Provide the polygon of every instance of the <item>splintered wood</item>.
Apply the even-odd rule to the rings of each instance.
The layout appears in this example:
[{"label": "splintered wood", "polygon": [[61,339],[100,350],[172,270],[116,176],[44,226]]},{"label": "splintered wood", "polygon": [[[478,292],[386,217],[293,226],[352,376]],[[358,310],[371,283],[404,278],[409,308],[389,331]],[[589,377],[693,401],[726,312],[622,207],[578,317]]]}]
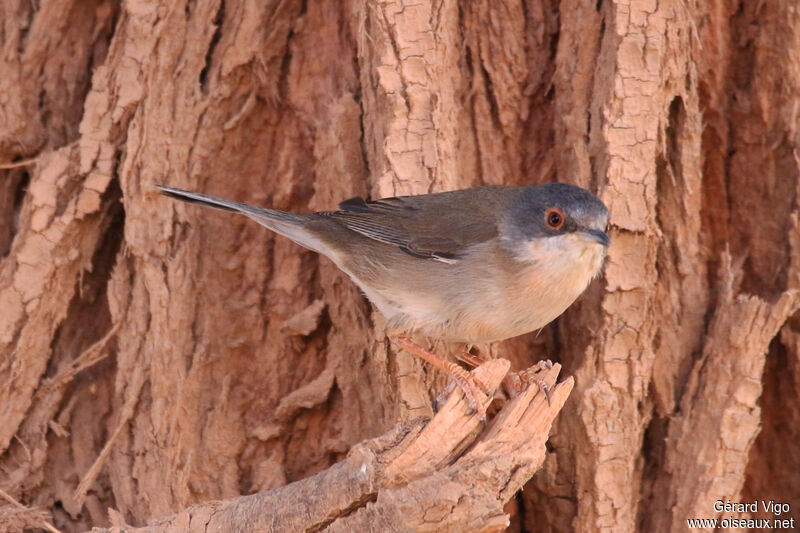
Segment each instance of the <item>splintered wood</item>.
[{"label": "splintered wood", "polygon": [[[529,386],[518,396],[507,402],[486,427],[470,408],[460,388],[451,394],[442,408],[430,421],[417,419],[401,423],[384,435],[361,443],[352,448],[345,459],[323,472],[281,488],[225,501],[200,504],[141,528],[118,526],[92,531],[113,533],[224,532],[239,529],[281,531],[379,532],[386,531],[504,531],[510,522],[503,506],[541,466],[545,457],[545,443],[554,419],[563,406],[573,387],[574,380],[570,377],[556,385],[561,366],[555,363],[550,369],[537,366],[537,375],[552,390],[550,403],[536,385]],[[502,359],[488,361],[472,372],[493,393],[509,370],[509,361]]]}]

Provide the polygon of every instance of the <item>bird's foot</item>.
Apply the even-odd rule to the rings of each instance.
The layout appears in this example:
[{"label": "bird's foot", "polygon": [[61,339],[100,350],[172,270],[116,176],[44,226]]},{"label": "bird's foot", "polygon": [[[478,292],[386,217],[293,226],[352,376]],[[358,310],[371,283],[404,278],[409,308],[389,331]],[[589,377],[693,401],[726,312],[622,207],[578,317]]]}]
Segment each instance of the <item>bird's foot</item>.
[{"label": "bird's foot", "polygon": [[[463,392],[467,402],[473,413],[477,413],[482,421],[486,421],[486,410],[490,400],[486,386],[472,374],[457,364],[447,361],[405,337],[399,337],[392,339],[397,345],[410,353],[423,359],[450,375],[453,381]],[[452,387],[448,387],[449,392]]]},{"label": "bird's foot", "polygon": [[535,384],[545,396],[549,407],[551,400],[551,393],[547,384],[539,375],[542,371],[552,368],[552,364],[548,361],[539,361],[535,366],[519,372],[509,372],[503,381],[503,385],[511,398],[517,397],[528,388],[531,384]]},{"label": "bird's foot", "polygon": [[[529,385],[535,384],[545,396],[550,406],[551,395],[549,387],[544,380],[539,377],[539,373],[544,370],[552,368],[552,364],[548,361],[539,361],[535,366],[519,372],[511,371],[506,375],[502,382],[503,387],[510,398],[515,398],[525,391]],[[479,366],[485,362],[485,359],[467,352],[463,352],[457,356],[458,359],[474,367]]]}]

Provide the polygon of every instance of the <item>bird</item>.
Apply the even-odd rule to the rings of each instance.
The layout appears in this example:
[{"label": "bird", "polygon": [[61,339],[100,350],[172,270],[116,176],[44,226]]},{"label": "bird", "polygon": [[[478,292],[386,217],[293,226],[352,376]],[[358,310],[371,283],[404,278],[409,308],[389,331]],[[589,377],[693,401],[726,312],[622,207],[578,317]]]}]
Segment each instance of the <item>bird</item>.
[{"label": "bird", "polygon": [[562,314],[584,291],[601,270],[610,242],[607,229],[610,214],[604,203],[587,189],[564,183],[547,183],[530,186],[490,185],[443,192],[369,200],[356,197],[341,202],[335,210],[303,214],[259,207],[187,190],[161,185],[155,186],[166,197],[244,215],[276,233],[326,257],[351,278],[386,319],[386,334],[395,344],[448,373],[465,393],[470,406],[485,420],[485,395],[480,384],[462,366],[445,360],[410,339],[416,334],[449,342],[473,344],[500,341],[538,330]]}]

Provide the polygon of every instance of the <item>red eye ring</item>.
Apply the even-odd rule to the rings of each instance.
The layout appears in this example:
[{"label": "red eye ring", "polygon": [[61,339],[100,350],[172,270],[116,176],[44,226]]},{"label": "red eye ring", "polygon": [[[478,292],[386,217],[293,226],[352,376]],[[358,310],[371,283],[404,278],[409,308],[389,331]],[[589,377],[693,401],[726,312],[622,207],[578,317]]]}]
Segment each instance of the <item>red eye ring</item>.
[{"label": "red eye ring", "polygon": [[556,230],[560,229],[563,227],[565,219],[563,212],[557,208],[551,208],[546,211],[545,216],[545,221],[549,228]]}]

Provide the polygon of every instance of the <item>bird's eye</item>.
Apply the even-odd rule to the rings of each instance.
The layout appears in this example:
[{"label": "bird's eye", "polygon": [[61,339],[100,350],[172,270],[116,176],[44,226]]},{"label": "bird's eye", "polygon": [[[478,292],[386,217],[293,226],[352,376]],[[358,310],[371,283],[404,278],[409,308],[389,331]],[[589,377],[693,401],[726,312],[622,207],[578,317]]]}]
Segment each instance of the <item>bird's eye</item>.
[{"label": "bird's eye", "polygon": [[546,211],[545,216],[545,220],[547,224],[551,229],[558,230],[563,226],[564,222],[564,216],[560,209],[555,208],[551,208]]}]

